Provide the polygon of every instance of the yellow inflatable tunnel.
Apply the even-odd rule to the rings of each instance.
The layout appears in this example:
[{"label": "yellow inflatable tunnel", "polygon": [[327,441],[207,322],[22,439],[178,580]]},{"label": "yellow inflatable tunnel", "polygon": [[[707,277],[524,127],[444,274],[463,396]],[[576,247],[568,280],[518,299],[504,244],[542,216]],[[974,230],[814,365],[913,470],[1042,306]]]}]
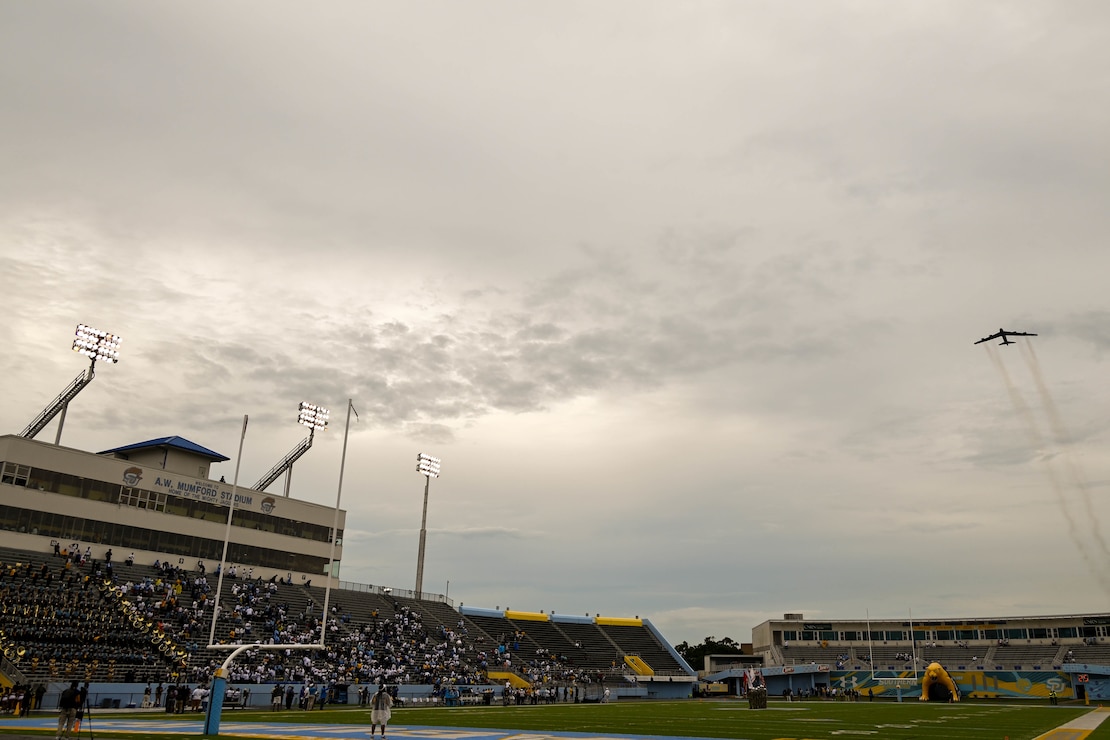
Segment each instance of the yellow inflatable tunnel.
[{"label": "yellow inflatable tunnel", "polygon": [[934,662],[927,667],[922,683],[922,693],[919,701],[936,701],[959,702],[959,692],[955,684],[946,670],[940,663]]}]

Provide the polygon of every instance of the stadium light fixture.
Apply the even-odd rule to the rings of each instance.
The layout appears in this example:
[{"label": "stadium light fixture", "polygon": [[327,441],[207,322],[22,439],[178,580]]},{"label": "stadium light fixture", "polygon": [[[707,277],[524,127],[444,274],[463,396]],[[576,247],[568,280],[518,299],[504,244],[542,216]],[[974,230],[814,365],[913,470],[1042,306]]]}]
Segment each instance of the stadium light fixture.
[{"label": "stadium light fixture", "polygon": [[416,471],[430,478],[439,476],[441,464],[441,459],[421,453],[417,457],[417,466]]},{"label": "stadium light fixture", "polygon": [[94,364],[98,360],[117,363],[119,359],[119,347],[121,340],[120,336],[82,324],[78,323],[72,347],[73,350],[90,358]]},{"label": "stadium light fixture", "polygon": [[317,430],[323,431],[327,427],[329,418],[329,410],[323,407],[317,405],[302,401],[299,408],[298,423],[309,428],[314,431]]},{"label": "stadium light fixture", "polygon": [[419,541],[415,594],[416,598],[420,598],[422,591],[426,536],[426,523],[430,483],[430,479],[440,475],[441,459],[422,453],[418,453],[416,471],[425,476],[426,480],[424,491],[423,510]]}]

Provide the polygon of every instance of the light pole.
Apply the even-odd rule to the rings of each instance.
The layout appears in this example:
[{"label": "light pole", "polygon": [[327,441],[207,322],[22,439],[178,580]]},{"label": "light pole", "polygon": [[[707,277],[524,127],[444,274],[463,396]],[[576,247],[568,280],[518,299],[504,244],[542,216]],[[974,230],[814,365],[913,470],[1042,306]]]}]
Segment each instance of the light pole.
[{"label": "light pole", "polygon": [[[118,336],[80,323],[76,329],[74,341],[72,345],[73,350],[90,358],[90,363],[87,376],[90,381],[93,377],[95,364],[98,359],[115,364],[119,358],[119,346],[122,339]],[[68,405],[68,399],[62,406],[56,437],[55,445],[59,445]]]},{"label": "light pole", "polygon": [[309,437],[302,441],[289,453],[264,475],[252,488],[258,491],[263,491],[271,485],[280,475],[285,474],[284,497],[290,497],[292,466],[312,447],[315,430],[325,430],[328,424],[329,411],[323,407],[301,401],[299,409],[298,423],[311,429]]},{"label": "light pole", "polygon": [[420,452],[417,456],[417,463],[416,470],[426,477],[424,493],[422,521],[420,530],[415,593],[416,598],[420,598],[422,590],[426,535],[426,524],[430,479],[439,476],[441,463],[440,459]]},{"label": "light pole", "polygon": [[96,329],[84,324],[78,324],[71,349],[91,359],[89,367],[74,379],[51,404],[46,407],[19,435],[25,438],[34,438],[56,415],[61,414],[56,435],[55,445],[59,445],[69,402],[95,378],[95,361],[100,360],[117,364],[119,356],[120,337],[105,331]]}]

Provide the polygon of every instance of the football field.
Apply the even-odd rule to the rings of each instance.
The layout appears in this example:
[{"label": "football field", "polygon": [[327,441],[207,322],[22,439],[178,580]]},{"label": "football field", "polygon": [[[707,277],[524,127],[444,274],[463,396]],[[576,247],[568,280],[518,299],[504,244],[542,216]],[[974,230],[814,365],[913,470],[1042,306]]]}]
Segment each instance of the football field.
[{"label": "football field", "polygon": [[[1048,734],[1056,740],[1110,739],[1110,722],[1097,729],[1056,730],[1076,718],[1099,719],[1110,712],[1091,707],[969,702],[959,704],[866,702],[772,702],[767,709],[753,710],[738,700],[672,701],[511,707],[411,708],[395,709],[388,733],[389,738],[441,738],[445,740],[540,740],[544,738],[571,738],[588,739],[653,737],[732,738],[747,740],[836,740],[848,737],[899,740],[942,738],[949,740],[1031,740]],[[357,707],[337,707],[319,711],[228,711],[222,716],[221,737],[366,739],[369,729],[369,712]],[[119,739],[200,736],[203,728],[202,715],[95,711],[82,728],[81,737],[99,736]],[[55,714],[45,713],[30,718],[0,718],[0,733],[52,737]]]}]

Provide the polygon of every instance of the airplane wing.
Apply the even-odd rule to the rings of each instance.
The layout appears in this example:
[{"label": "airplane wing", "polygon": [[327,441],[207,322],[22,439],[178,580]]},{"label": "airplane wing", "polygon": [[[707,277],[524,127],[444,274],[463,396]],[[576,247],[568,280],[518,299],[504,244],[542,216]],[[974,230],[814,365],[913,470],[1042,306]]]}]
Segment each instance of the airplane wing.
[{"label": "airplane wing", "polygon": [[984,343],[997,338],[1003,337],[1006,332],[1001,332],[1001,331],[983,338],[973,343],[974,344]]},{"label": "airplane wing", "polygon": [[1033,333],[1012,331],[1002,332],[1009,336],[1037,336],[1037,334]]}]

